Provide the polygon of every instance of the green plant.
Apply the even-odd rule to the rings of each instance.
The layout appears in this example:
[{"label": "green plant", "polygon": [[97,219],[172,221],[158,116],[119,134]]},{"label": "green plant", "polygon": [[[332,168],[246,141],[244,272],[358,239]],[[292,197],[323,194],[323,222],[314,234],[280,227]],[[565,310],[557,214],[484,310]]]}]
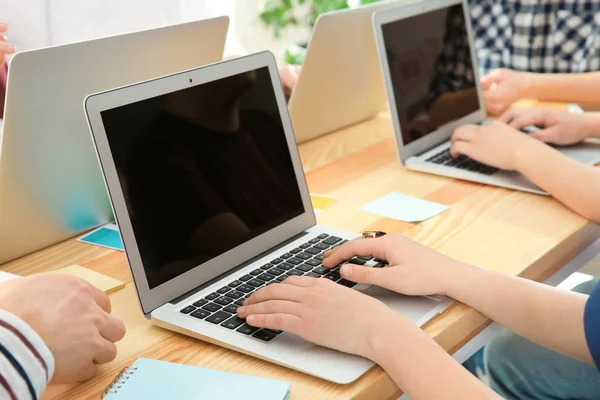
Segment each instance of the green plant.
[{"label": "green plant", "polygon": [[259,19],[267,26],[273,28],[275,37],[280,37],[282,30],[290,26],[307,26],[312,27],[320,15],[327,12],[348,8],[352,5],[362,5],[376,2],[381,0],[281,0],[265,0],[260,10]]},{"label": "green plant", "polygon": [[[276,38],[280,37],[282,31],[289,26],[307,26],[312,28],[320,15],[327,12],[373,3],[381,0],[264,0],[259,16],[264,25],[272,28]],[[306,49],[294,43],[286,48],[283,55],[284,61],[288,64],[302,65],[306,54]]]}]

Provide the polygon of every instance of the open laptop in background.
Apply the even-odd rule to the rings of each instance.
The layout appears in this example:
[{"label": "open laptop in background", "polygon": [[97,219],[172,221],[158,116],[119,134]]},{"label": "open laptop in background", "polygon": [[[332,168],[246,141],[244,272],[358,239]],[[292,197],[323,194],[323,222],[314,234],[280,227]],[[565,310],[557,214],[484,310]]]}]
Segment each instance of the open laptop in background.
[{"label": "open laptop in background", "polygon": [[[447,308],[453,301],[445,298],[407,297],[375,287],[354,284],[341,278],[338,269],[328,270],[321,265],[324,251],[356,237],[354,233],[331,227],[317,225],[274,57],[269,53],[262,53],[94,95],[86,99],[85,108],[143,312],[157,325],[339,383],[352,382],[374,365],[368,360],[316,346],[294,335],[251,327],[235,315],[237,307],[256,290],[291,276],[306,276],[330,280],[378,298],[392,308],[421,325]],[[357,258],[351,262],[382,268],[386,263],[368,258]]]},{"label": "open laptop in background", "polygon": [[0,162],[0,264],[62,241],[113,219],[110,206],[85,117],[80,106],[85,97],[92,93],[203,65],[221,60],[229,22],[227,16],[90,41],[18,53],[10,64]]},{"label": "open laptop in background", "polygon": [[374,4],[322,14],[315,23],[300,76],[289,101],[289,109],[298,144],[373,117],[386,108],[385,91],[372,26],[372,17],[374,12],[391,8],[403,2],[395,0],[379,2]]},{"label": "open laptop in background", "polygon": [[[453,159],[450,154],[450,138],[457,127],[466,124],[485,124],[487,119],[480,81],[467,2],[459,0],[422,0],[377,13],[374,17],[374,26],[396,138],[400,159],[407,168],[424,172],[541,194],[547,194],[520,173],[503,171],[476,162],[464,156]],[[591,165],[600,161],[600,145],[586,143],[568,147],[560,147],[556,149],[578,161]]]}]

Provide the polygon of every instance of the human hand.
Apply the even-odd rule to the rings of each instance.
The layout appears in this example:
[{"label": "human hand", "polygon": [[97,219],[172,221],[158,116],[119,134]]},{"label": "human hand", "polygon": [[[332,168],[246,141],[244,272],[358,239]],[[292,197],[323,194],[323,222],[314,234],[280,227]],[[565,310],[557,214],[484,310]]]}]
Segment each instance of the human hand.
[{"label": "human hand", "polygon": [[530,125],[533,125],[544,128],[529,135],[543,142],[558,145],[570,145],[580,142],[589,137],[597,136],[600,132],[600,124],[598,119],[585,114],[574,114],[566,111],[543,108],[525,110],[519,109],[513,109],[508,111],[499,118],[501,120],[517,130]]},{"label": "human hand", "polygon": [[495,115],[500,115],[510,107],[515,102],[523,98],[527,97],[529,89],[531,85],[531,73],[526,72],[522,72],[506,69],[497,69],[481,78],[481,82],[484,99],[488,113]]},{"label": "human hand", "polygon": [[262,328],[280,330],[294,334],[319,345],[376,360],[375,345],[380,339],[380,335],[390,331],[400,336],[402,327],[417,327],[376,299],[354,290],[327,280],[305,277],[289,277],[280,284],[272,284],[258,291],[246,300],[243,307],[238,308],[238,317],[245,318],[249,325]]},{"label": "human hand", "polygon": [[280,74],[281,80],[286,96],[290,96],[293,91],[298,80],[300,75],[301,70],[301,66],[287,64],[279,68],[279,72]]},{"label": "human hand", "polygon": [[52,274],[42,274],[4,282],[0,286],[0,309],[6,310],[28,323],[40,336],[54,356],[55,362],[54,382],[69,383],[87,380],[95,375],[97,364],[108,363],[116,357],[117,350],[114,343],[122,339],[125,334],[125,328],[122,322],[110,314],[111,308],[110,300],[106,294],[82,280],[68,275]]},{"label": "human hand", "polygon": [[6,24],[0,22],[0,68],[6,63],[7,55],[14,53],[15,50],[13,46],[7,43],[6,42],[6,38],[4,35],[8,28]]},{"label": "human hand", "polygon": [[340,269],[340,273],[343,278],[354,282],[375,285],[406,295],[422,295],[447,294],[448,276],[456,275],[458,270],[464,265],[412,240],[400,235],[390,235],[375,239],[355,239],[325,253],[323,267],[332,268],[350,259],[354,256],[371,256],[388,261],[389,267],[383,268],[375,268],[346,264]]},{"label": "human hand", "polygon": [[467,125],[462,126],[456,129],[452,137],[451,153],[453,157],[464,155],[477,161],[490,166],[510,171],[517,169],[518,154],[523,153],[528,148],[536,144],[541,144],[540,142],[517,130],[499,121],[495,121],[490,124],[485,126]]}]

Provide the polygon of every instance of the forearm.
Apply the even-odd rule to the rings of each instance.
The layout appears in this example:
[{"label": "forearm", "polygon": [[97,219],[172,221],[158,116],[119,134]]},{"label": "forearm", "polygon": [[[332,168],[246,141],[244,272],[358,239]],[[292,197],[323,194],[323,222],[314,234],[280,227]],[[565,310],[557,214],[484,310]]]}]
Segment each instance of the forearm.
[{"label": "forearm", "polygon": [[530,340],[568,356],[593,365],[584,332],[584,311],[588,296],[572,292],[564,291],[545,285],[524,279],[461,264],[447,277],[448,295],[470,306],[512,331]]},{"label": "forearm", "polygon": [[501,399],[496,394],[478,380],[458,363],[420,329],[408,321],[398,320],[392,322],[390,328],[377,339],[373,346],[375,350],[372,358],[385,370],[404,392],[410,398],[414,400],[423,399]]},{"label": "forearm", "polygon": [[32,328],[24,322],[10,313],[0,310],[0,377],[4,378],[4,382],[0,382],[0,398],[12,398],[11,393],[18,399],[39,398],[43,392],[54,371],[54,360],[51,353],[42,340]]},{"label": "forearm", "polygon": [[587,72],[589,73],[569,74],[549,74],[529,73],[528,77],[530,89],[526,97],[530,97],[544,101],[554,101],[580,103],[600,103],[600,72]]},{"label": "forearm", "polygon": [[596,167],[585,165],[569,158],[552,148],[540,142],[531,140],[515,156],[516,169],[540,187],[578,214],[596,222],[600,222],[600,181],[600,169]]}]

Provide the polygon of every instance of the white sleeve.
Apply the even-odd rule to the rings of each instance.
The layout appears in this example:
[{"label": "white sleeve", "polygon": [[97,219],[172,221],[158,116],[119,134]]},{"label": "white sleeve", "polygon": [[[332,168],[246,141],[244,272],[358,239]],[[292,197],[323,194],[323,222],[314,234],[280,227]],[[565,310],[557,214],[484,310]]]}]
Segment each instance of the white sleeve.
[{"label": "white sleeve", "polygon": [[187,21],[223,16],[229,16],[230,22],[228,34],[224,54],[225,58],[245,55],[247,53],[240,43],[236,34],[235,23],[235,0],[184,0],[182,7],[182,20]]},{"label": "white sleeve", "polygon": [[15,399],[37,399],[41,396],[52,377],[54,370],[54,359],[50,351],[41,338],[27,323],[4,310],[0,310],[0,398]]}]

